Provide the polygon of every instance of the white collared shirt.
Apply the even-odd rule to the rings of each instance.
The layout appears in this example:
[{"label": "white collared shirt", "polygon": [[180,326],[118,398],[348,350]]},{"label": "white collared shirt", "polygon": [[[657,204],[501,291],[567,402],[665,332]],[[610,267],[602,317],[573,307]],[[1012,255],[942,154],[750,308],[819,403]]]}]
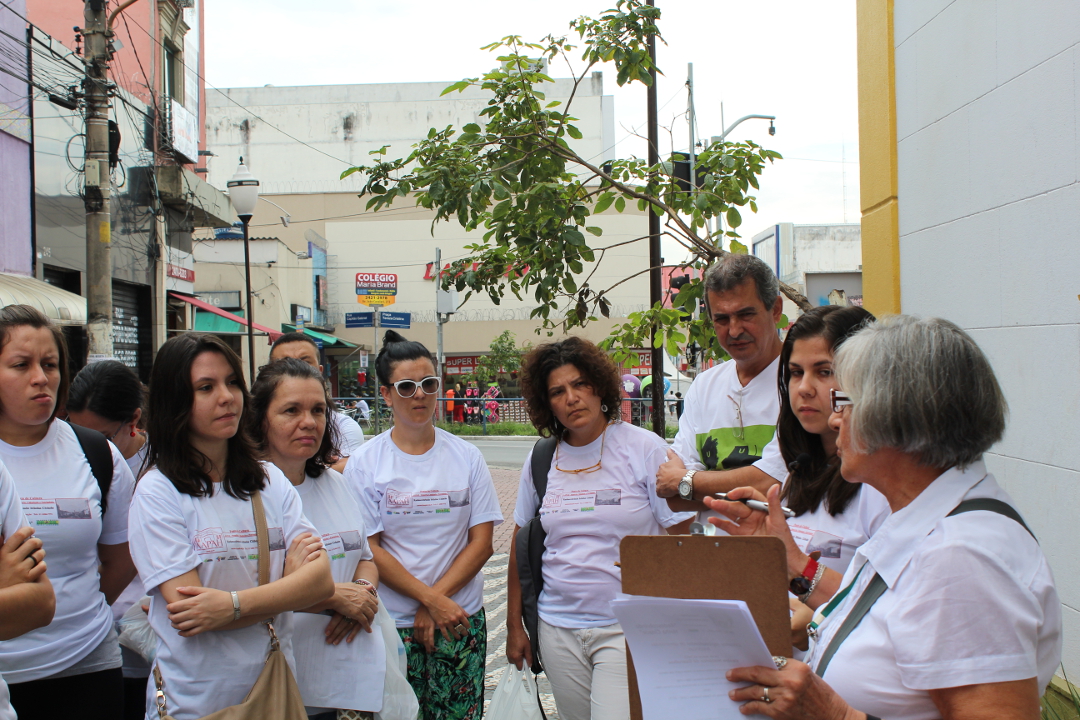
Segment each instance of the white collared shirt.
[{"label": "white collared shirt", "polygon": [[994,498],[1013,504],[980,460],[963,471],[953,468],[940,476],[907,506],[892,514],[854,556],[840,587],[856,584],[821,626],[806,661],[814,669],[832,638],[876,572],[889,586],[832,658],[823,678],[854,709],[892,720],[932,720],[941,716],[927,692],[933,689],[1018,680],[1038,676],[1040,692],[1049,682],[1061,659],[1061,606],[1050,569],[1038,544],[1018,522],[994,512],[972,512],[946,517],[965,498]]}]

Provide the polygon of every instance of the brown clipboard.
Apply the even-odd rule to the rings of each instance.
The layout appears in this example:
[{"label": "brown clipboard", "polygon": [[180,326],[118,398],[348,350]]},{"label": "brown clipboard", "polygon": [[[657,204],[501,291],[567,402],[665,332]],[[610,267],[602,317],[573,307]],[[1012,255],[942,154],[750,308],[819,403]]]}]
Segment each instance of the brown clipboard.
[{"label": "brown clipboard", "polygon": [[[778,538],[687,535],[675,536],[627,536],[620,543],[620,561],[623,593],[635,595],[692,599],[720,599],[745,601],[772,655],[791,657],[791,638],[787,567],[784,544]],[[642,709],[633,662],[628,646],[627,657],[631,720],[642,720]],[[707,647],[686,649],[688,653],[709,652]]]}]

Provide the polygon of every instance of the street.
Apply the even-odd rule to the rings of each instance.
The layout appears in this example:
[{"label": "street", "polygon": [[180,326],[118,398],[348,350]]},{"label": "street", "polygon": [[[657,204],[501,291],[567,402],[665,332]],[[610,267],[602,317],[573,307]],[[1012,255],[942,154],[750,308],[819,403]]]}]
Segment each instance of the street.
[{"label": "street", "polygon": [[523,466],[526,458],[538,438],[526,436],[470,436],[461,438],[479,447],[490,469],[491,468],[506,468],[520,470]]}]

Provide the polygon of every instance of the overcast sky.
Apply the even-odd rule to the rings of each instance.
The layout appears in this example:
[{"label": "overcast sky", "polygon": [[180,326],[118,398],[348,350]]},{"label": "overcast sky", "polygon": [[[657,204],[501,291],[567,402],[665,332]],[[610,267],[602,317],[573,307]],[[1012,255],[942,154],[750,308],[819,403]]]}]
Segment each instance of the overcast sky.
[{"label": "overcast sky", "polygon": [[[677,150],[687,147],[687,63],[693,63],[699,135],[707,137],[722,133],[721,114],[729,125],[744,114],[777,115],[775,137],[767,135],[768,121],[750,120],[736,128],[728,139],[749,139],[784,154],[785,159],[766,169],[760,185],[758,215],[745,212],[741,232],[746,238],[777,222],[834,223],[859,221],[855,1],[729,0],[658,2],[662,12],[660,28],[667,44],[658,47],[660,124],[670,126]],[[215,0],[206,3],[206,80],[215,87],[448,81],[479,75],[495,65],[494,56],[478,48],[505,35],[518,34],[530,40],[568,32],[568,22],[582,13],[596,17],[611,5],[603,0],[546,0],[541,3],[495,2],[491,0],[451,3],[440,0],[399,0],[382,4],[360,0],[320,0],[304,3],[282,0]],[[632,133],[644,133],[646,90],[641,84],[618,88],[613,67],[604,68],[605,93],[615,95],[617,155],[645,155],[645,144]],[[568,76],[552,67],[554,76]]]}]

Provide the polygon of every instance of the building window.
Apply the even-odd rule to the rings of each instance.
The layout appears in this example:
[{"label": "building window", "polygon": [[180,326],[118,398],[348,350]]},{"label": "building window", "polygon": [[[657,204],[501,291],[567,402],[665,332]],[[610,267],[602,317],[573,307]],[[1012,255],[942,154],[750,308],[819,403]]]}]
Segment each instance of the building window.
[{"label": "building window", "polygon": [[164,52],[164,91],[166,96],[175,100],[180,104],[184,104],[184,75],[183,52],[167,41],[163,44]]}]

